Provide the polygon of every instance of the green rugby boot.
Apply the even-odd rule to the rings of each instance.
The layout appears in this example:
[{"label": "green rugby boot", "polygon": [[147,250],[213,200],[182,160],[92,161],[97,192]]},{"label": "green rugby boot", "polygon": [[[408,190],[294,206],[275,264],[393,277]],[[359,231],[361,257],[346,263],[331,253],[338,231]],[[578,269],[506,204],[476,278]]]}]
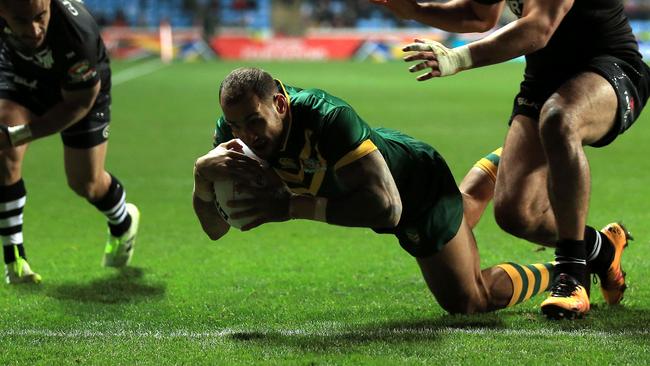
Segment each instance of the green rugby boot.
[{"label": "green rugby boot", "polygon": [[140,213],[137,207],[130,203],[126,203],[126,209],[131,217],[131,224],[129,228],[122,236],[118,237],[109,234],[109,237],[105,248],[102,265],[106,267],[123,267],[129,264],[133,254],[139,223]]},{"label": "green rugby boot", "polygon": [[36,284],[40,283],[42,279],[40,275],[32,271],[28,263],[25,259],[21,257],[17,257],[17,260],[5,265],[5,279],[7,284],[20,284],[27,283]]}]

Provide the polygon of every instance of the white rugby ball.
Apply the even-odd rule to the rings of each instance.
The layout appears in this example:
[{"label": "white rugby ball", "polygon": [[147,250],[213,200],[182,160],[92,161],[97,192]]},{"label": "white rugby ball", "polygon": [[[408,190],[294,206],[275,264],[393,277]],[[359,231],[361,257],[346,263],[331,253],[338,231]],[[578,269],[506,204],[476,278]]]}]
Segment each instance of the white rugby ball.
[{"label": "white rugby ball", "polygon": [[[254,221],[257,217],[250,217],[242,219],[235,219],[231,218],[232,214],[238,212],[244,211],[248,208],[243,207],[235,208],[229,207],[227,204],[228,201],[233,200],[250,198],[252,197],[248,192],[243,193],[235,191],[234,181],[230,179],[223,179],[213,183],[213,185],[215,196],[215,204],[223,219],[229,223],[233,227],[240,229],[245,225]],[[268,164],[263,160],[254,154],[253,151],[240,140],[236,139],[237,143],[241,146],[245,155],[259,161],[263,167],[268,167]],[[251,183],[254,185],[261,186],[265,185],[260,176],[260,181]],[[223,147],[217,147],[214,151],[219,151]]]}]

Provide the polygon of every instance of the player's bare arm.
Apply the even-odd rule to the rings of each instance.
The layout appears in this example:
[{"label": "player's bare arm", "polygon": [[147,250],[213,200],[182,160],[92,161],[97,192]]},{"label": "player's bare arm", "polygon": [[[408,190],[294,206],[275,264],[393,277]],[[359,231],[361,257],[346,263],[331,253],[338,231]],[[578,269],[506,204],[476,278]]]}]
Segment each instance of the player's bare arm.
[{"label": "player's bare arm", "polygon": [[527,3],[521,18],[505,26],[487,37],[465,46],[450,49],[435,41],[419,40],[405,47],[404,51],[412,51],[416,53],[404,57],[404,61],[423,61],[410,67],[409,72],[418,72],[430,68],[430,71],[417,77],[417,80],[422,81],[436,77],[452,75],[460,71],[499,63],[532,53],[544,48],[562,21],[573,5],[574,0],[532,0]]},{"label": "player's bare arm", "polygon": [[29,142],[61,131],[79,121],[90,112],[101,89],[101,82],[98,81],[94,86],[86,89],[70,91],[62,88],[62,101],[55,105],[43,115],[34,117],[32,121],[20,121],[21,123],[7,128],[3,128],[3,133],[0,137],[0,148],[5,148],[13,146],[18,146]]},{"label": "player's bare arm", "polygon": [[504,6],[503,2],[487,5],[478,3],[472,0],[454,0],[443,3],[437,2],[420,3],[414,0],[371,0],[372,3],[384,6],[397,16],[403,19],[412,20],[440,29],[450,32],[460,33],[484,32],[493,28],[496,24],[502,11]]},{"label": "player's bare arm", "polygon": [[401,218],[402,204],[399,192],[386,162],[379,151],[374,151],[364,157],[337,170],[337,177],[342,185],[349,191],[345,196],[329,200],[327,210],[327,222],[344,226],[352,226],[376,228],[391,228],[396,226]]}]

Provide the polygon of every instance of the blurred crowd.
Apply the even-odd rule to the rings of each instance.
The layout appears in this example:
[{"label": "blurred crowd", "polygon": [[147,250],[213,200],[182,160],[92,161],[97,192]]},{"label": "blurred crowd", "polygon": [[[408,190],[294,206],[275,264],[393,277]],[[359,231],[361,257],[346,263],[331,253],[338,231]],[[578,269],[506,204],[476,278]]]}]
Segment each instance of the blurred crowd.
[{"label": "blurred crowd", "polygon": [[[299,22],[301,27],[338,28],[389,28],[418,26],[415,22],[398,19],[383,7],[372,4],[369,0],[138,0],[125,2],[124,0],[85,0],[101,26],[155,26],[164,19],[177,26],[202,26],[211,31],[218,26],[251,27],[270,27],[273,23],[274,9],[283,9],[292,10],[298,17],[291,17],[292,21]],[[650,0],[625,0],[626,13],[633,19],[650,19]]]}]

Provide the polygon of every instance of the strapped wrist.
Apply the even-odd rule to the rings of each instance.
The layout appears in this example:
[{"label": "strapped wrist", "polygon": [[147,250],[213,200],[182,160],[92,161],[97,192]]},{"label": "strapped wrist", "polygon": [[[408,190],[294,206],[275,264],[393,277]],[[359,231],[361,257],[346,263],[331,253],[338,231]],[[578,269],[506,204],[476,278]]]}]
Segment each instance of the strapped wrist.
[{"label": "strapped wrist", "polygon": [[21,145],[31,140],[32,135],[31,130],[27,124],[21,124],[23,125],[9,126],[4,131],[7,135],[12,146],[16,146]]}]

